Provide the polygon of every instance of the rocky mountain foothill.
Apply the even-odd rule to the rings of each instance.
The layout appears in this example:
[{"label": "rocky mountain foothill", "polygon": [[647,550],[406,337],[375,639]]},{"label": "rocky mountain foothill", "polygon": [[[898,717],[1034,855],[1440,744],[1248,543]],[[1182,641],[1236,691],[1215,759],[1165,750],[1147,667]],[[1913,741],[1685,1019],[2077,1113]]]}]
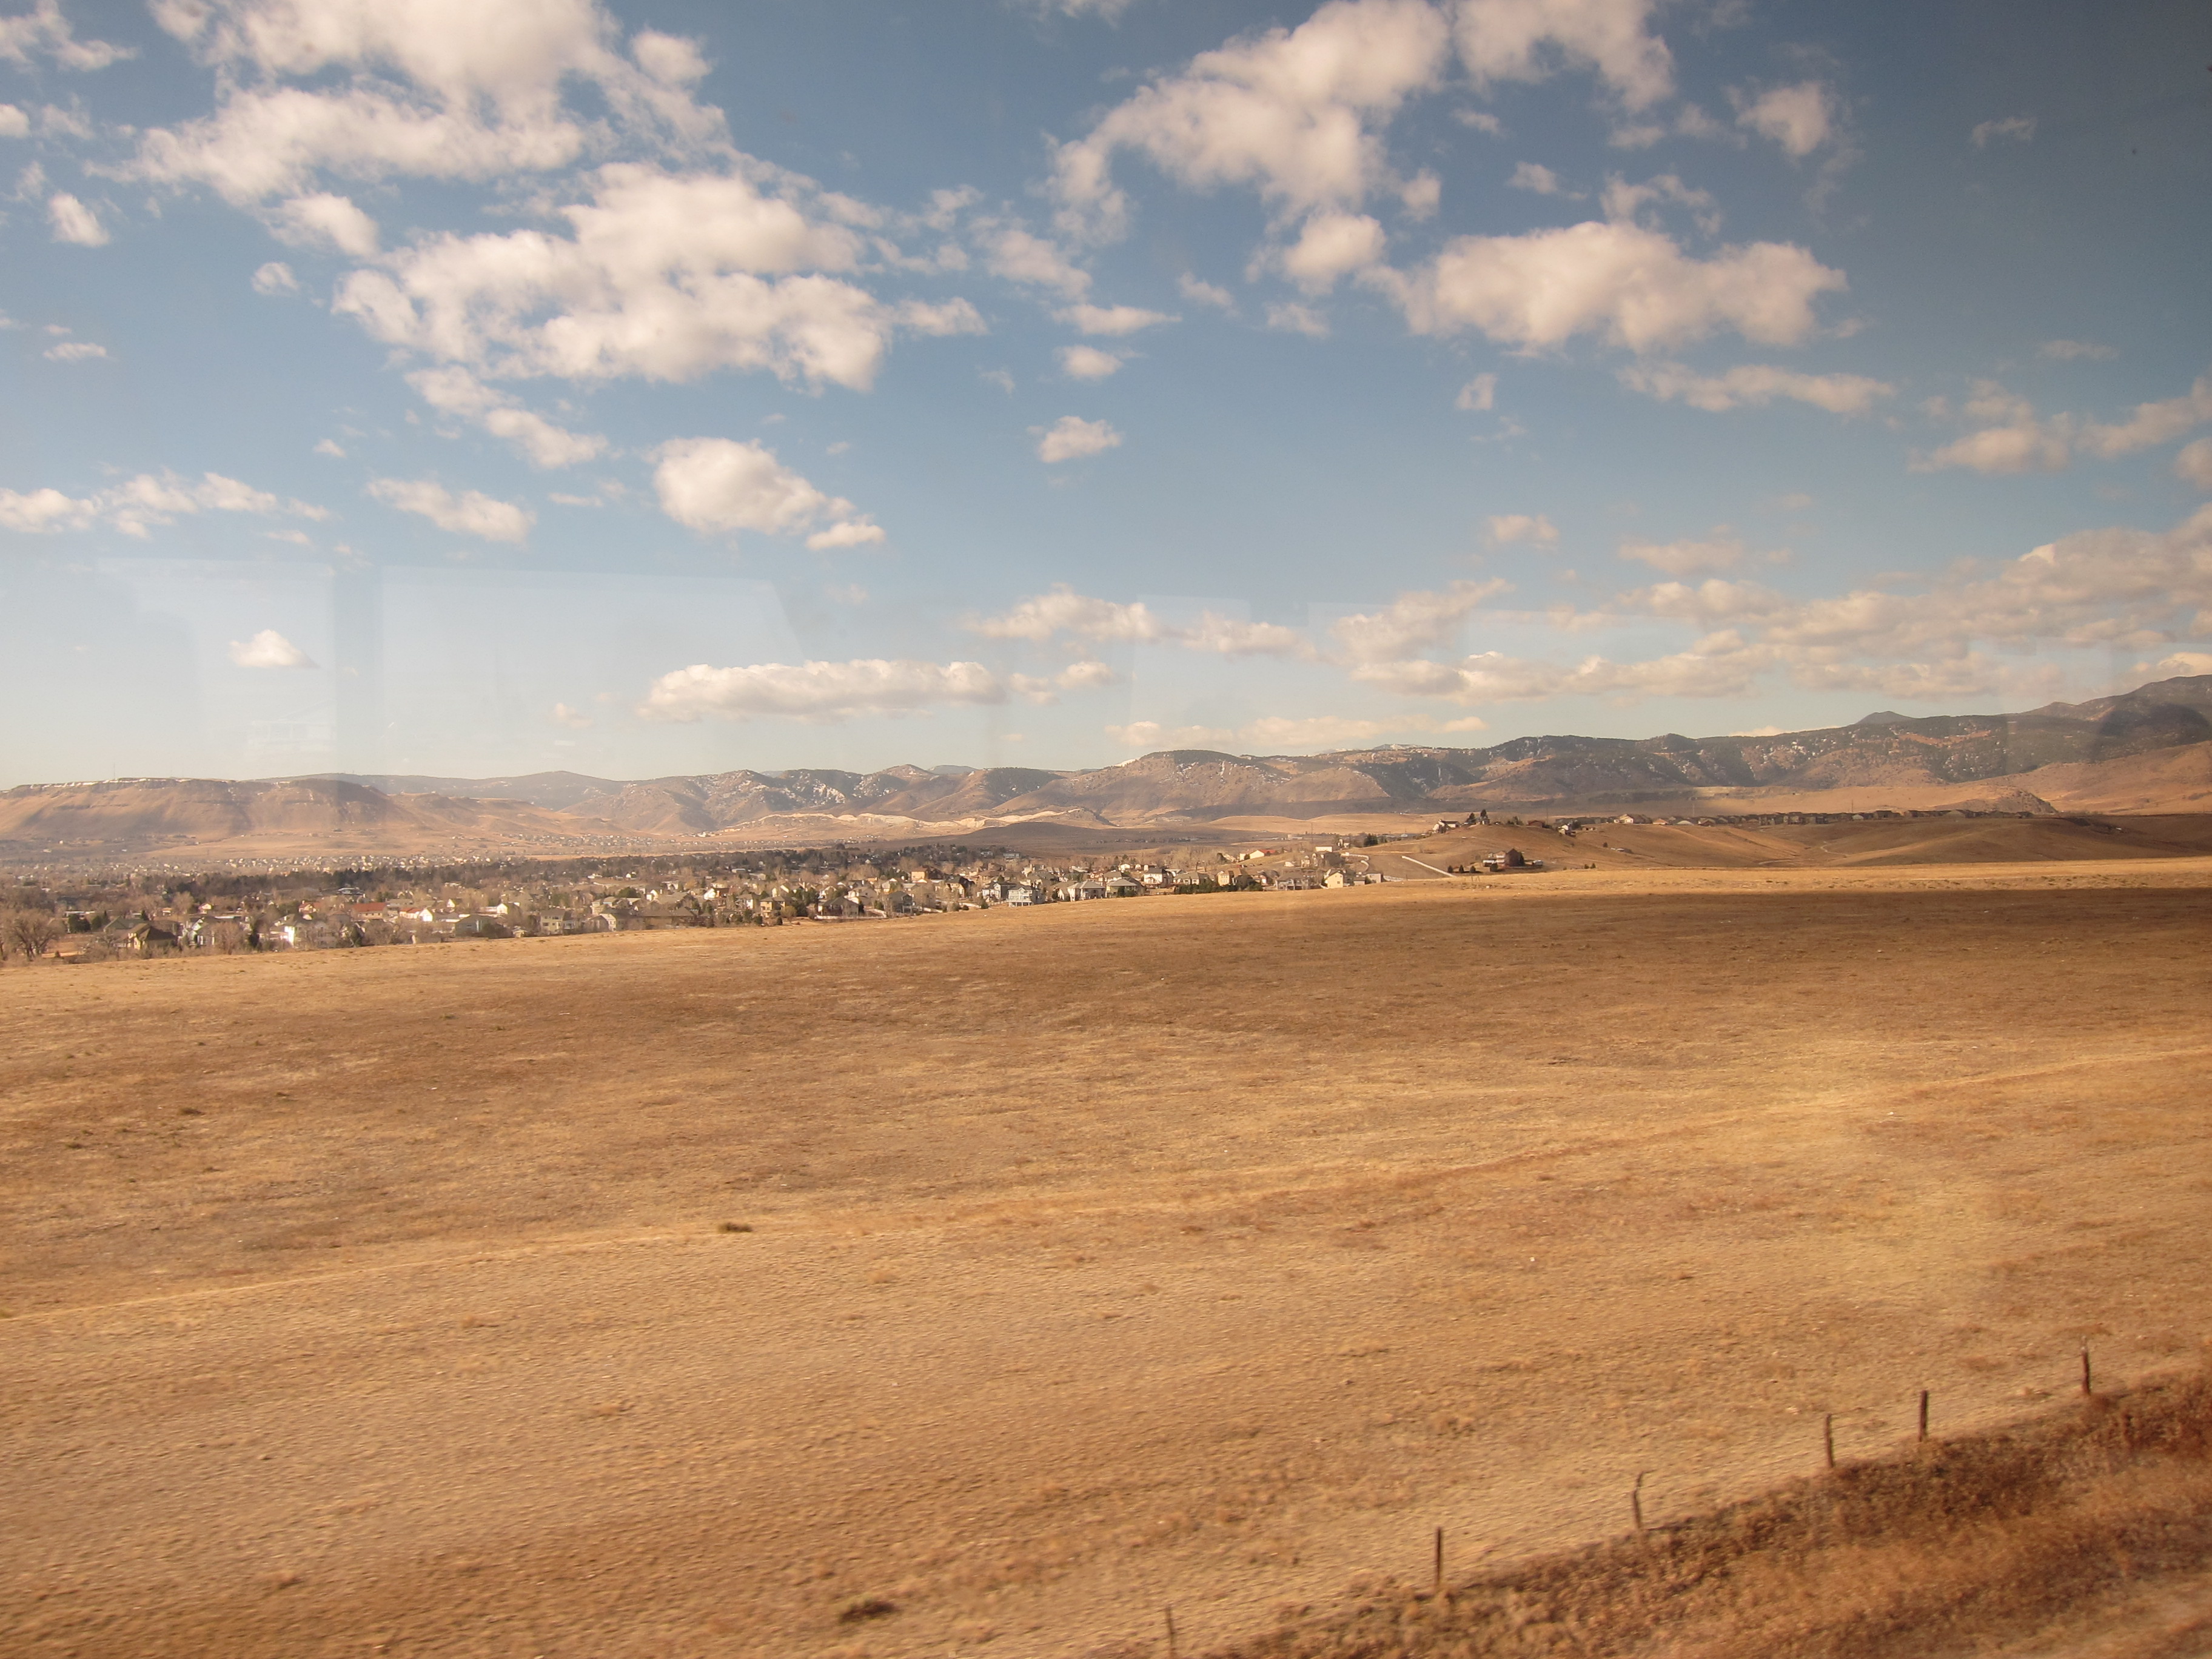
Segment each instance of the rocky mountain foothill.
[{"label": "rocky mountain foothill", "polygon": [[1612,809],[1747,815],[1778,810],[1967,807],[1996,811],[2212,811],[2212,675],[2172,678],[2123,694],[2018,714],[1909,718],[1883,710],[1844,726],[1778,734],[1620,738],[1533,735],[1479,749],[1397,744],[1310,756],[1254,756],[1175,749],[1090,770],[899,765],[868,774],[824,769],[728,772],[624,782],[562,771],[489,779],[356,774],[252,781],[156,779],[19,787],[0,794],[0,854],[21,860],[74,848],[365,848],[372,844],[580,850],[644,839],[728,834],[861,839],[1017,824],[1134,829],[1249,818],[1303,819],[1350,813],[1584,812]]}]

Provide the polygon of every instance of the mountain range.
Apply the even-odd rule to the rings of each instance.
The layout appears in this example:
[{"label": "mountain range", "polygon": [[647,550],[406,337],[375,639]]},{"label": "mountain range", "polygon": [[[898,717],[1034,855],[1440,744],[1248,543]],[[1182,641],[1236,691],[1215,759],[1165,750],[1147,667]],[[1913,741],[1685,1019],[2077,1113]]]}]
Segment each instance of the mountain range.
[{"label": "mountain range", "polygon": [[1237,818],[1307,819],[1351,813],[1560,812],[1622,808],[1757,813],[1784,796],[1814,811],[1823,796],[1840,809],[1949,803],[1967,785],[1991,801],[2030,810],[2212,811],[2212,675],[2167,678],[2122,694],[2017,714],[1911,718],[1882,710],[1846,726],[1792,732],[1632,739],[1542,735],[1474,749],[1395,744],[1309,756],[1250,756],[1200,750],[1169,750],[1093,769],[896,766],[867,774],[824,769],[739,770],[627,781],[560,771],[496,778],[337,774],[273,780],[127,779],[93,784],[29,785],[0,793],[0,855],[21,860],[72,848],[324,851],[586,848],[667,837],[845,839],[951,833],[1022,823],[1134,830]]},{"label": "mountain range", "polygon": [[426,793],[525,802],[650,835],[708,835],[787,817],[866,817],[940,823],[1076,814],[1116,824],[1259,814],[1296,817],[1347,811],[1591,807],[1686,796],[1700,791],[1937,786],[2008,778],[2052,764],[2098,763],[2212,740],[2212,676],[2179,677],[2079,704],[2053,703],[2024,714],[1909,718],[1884,710],[1844,726],[1788,733],[1628,739],[1562,736],[1526,737],[1483,749],[1395,745],[1305,756],[1253,757],[1199,750],[1160,750],[1115,766],[1085,770],[897,766],[867,774],[808,768],[773,773],[741,770],[624,782],[561,772],[488,780],[346,775],[343,781],[395,793]]}]

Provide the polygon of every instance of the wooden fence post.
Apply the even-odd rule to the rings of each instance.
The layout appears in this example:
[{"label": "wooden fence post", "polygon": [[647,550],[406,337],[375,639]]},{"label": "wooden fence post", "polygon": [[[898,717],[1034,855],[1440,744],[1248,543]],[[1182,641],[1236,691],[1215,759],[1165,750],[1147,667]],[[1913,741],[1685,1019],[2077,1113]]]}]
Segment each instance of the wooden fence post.
[{"label": "wooden fence post", "polygon": [[1639,1534],[1644,1531],[1645,1526],[1640,1498],[1640,1489],[1647,1472],[1638,1472],[1631,1492],[1632,1511],[1635,1530]]},{"label": "wooden fence post", "polygon": [[1164,1607],[1167,1659],[1177,1659],[1176,1632],[1171,1605]]},{"label": "wooden fence post", "polygon": [[2091,1355],[2088,1345],[2085,1342],[2081,1348],[2081,1391],[2085,1397],[2093,1394]]},{"label": "wooden fence post", "polygon": [[1929,1437],[1929,1408],[1930,1395],[1929,1390],[1923,1389],[1919,1394],[1918,1410],[1918,1440],[1923,1443]]},{"label": "wooden fence post", "polygon": [[1440,1597],[1443,1588],[1444,1529],[1440,1526],[1436,1528],[1434,1536],[1433,1594]]},{"label": "wooden fence post", "polygon": [[1832,1472],[1836,1466],[1833,1429],[1833,1413],[1824,1416],[1824,1443],[1826,1468]]}]

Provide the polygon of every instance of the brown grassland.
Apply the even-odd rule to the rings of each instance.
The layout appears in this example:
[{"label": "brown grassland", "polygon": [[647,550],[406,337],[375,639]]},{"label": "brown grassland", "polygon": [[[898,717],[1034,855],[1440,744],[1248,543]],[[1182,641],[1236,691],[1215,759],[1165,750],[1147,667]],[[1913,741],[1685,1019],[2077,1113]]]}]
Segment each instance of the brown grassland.
[{"label": "brown grassland", "polygon": [[[17,1656],[1158,1655],[1171,1604],[1184,1655],[2024,1654],[2153,1659],[2212,1651],[2212,1485],[2198,1355],[2212,1325],[2212,859],[2014,865],[1625,872],[1002,910],[918,920],[0,971],[0,1652]],[[1451,1590],[1426,1595],[1440,1526]],[[1938,1441],[1911,1445],[1923,1387]],[[1636,1477],[1650,1533],[1626,1538]],[[2075,1392],[2086,1340],[2101,1395]],[[1821,1473],[1826,1417],[1844,1468]]]}]

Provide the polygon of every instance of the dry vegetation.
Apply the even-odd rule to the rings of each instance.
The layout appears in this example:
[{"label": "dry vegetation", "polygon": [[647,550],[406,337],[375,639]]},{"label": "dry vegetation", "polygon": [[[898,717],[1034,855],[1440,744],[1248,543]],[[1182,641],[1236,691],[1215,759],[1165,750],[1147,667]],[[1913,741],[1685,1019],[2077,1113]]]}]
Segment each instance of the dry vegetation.
[{"label": "dry vegetation", "polygon": [[[2212,1302],[2210,865],[2179,859],[2091,866],[1661,872],[1060,907],[861,926],[725,930],[0,972],[11,1038],[0,1063],[0,1648],[14,1656],[1154,1654],[1171,1602],[1185,1651],[1360,1655],[1576,1650],[1825,1653],[2073,1652],[2123,1626],[2149,1642],[2212,1608],[2212,1587],[2165,1570],[2203,1557],[2207,1498],[2185,1425],[2122,1449],[2056,1427],[1820,1482],[1568,1565],[1544,1557],[1623,1532],[1632,1480],[1662,1528],[1818,1468],[1826,1414],[1847,1465],[1897,1451],[1925,1386],[1945,1438],[1990,1430],[2063,1400],[2085,1340],[2115,1387],[2191,1365]],[[1446,1528],[1458,1596],[1440,1604],[1382,1590],[1425,1580],[1433,1527]],[[1849,1583],[1920,1631],[1811,1618]],[[2191,1422],[2180,1384],[2129,1398],[2137,1424]],[[2056,1559],[2074,1574],[2063,1597],[2014,1594]],[[1929,1492],[1988,1490],[2036,1501],[1946,1506]],[[1956,1580],[1923,1571],[1937,1544],[1965,1562]],[[2130,1565],[2148,1578],[2087,1625]]]}]

